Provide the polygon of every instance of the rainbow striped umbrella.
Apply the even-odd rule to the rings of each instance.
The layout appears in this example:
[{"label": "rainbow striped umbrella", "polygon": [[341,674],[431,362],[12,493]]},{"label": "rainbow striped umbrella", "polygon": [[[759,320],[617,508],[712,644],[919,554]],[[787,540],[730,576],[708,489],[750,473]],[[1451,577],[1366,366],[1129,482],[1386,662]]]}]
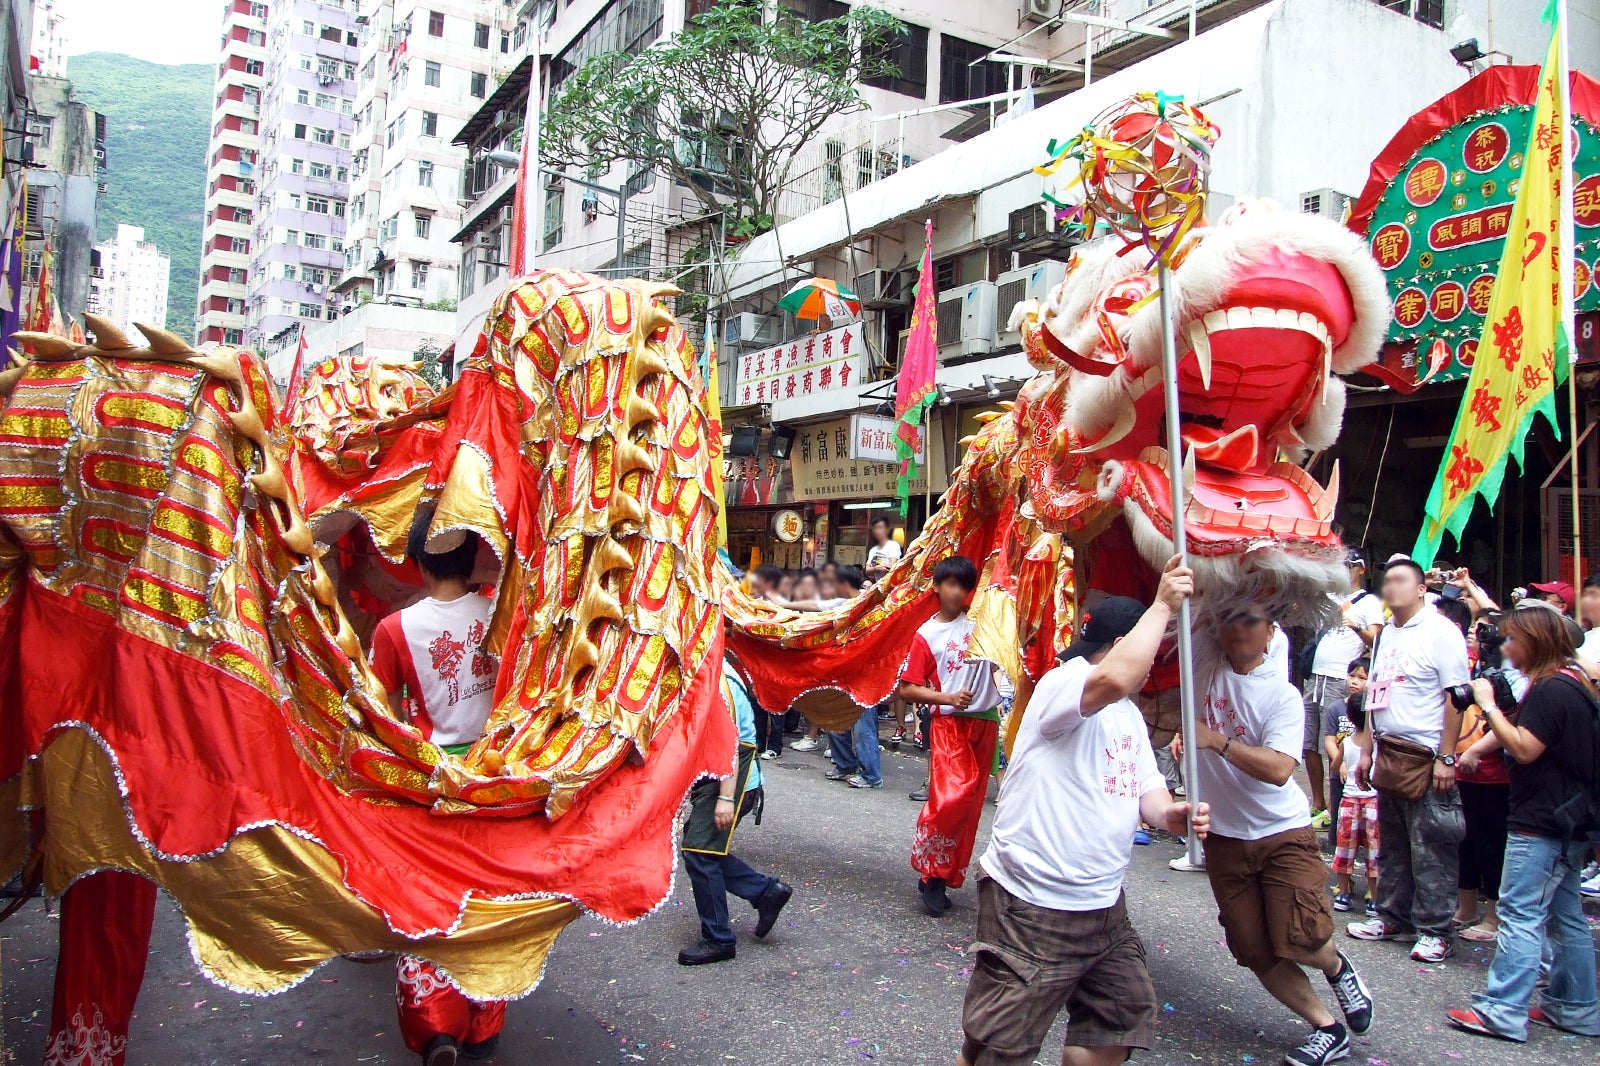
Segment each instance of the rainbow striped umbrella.
[{"label": "rainbow striped umbrella", "polygon": [[823,315],[837,321],[859,315],[861,310],[860,299],[853,291],[833,280],[813,277],[799,282],[779,301],[779,306],[799,319],[816,319]]}]

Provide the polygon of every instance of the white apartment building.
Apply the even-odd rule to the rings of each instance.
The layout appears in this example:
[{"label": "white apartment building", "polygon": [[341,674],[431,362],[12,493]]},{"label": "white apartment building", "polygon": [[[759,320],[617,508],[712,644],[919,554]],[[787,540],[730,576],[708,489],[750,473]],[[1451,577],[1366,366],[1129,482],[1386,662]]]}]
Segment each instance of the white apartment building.
[{"label": "white apartment building", "polygon": [[259,161],[261,103],[266,83],[266,23],[269,6],[260,0],[223,0],[220,41],[210,139],[195,331],[197,342],[242,345],[245,340],[247,287]]},{"label": "white apartment building", "polygon": [[357,18],[361,36],[347,235],[335,286],[344,310],[366,301],[453,308],[457,296],[461,247],[451,241],[463,213],[457,197],[466,153],[451,141],[509,68],[511,30],[507,4],[493,0],[364,0]]},{"label": "white apartment building", "polygon": [[171,258],[151,241],[146,241],[143,227],[119,223],[114,238],[94,246],[99,256],[100,275],[92,280],[92,298],[97,304],[98,313],[110,320],[131,336],[136,336],[135,327],[139,323],[165,327],[166,321]]},{"label": "white apartment building", "polygon": [[58,78],[66,78],[67,61],[66,46],[67,42],[66,27],[67,19],[61,5],[55,0],[33,0],[33,36],[30,55],[31,73]]}]

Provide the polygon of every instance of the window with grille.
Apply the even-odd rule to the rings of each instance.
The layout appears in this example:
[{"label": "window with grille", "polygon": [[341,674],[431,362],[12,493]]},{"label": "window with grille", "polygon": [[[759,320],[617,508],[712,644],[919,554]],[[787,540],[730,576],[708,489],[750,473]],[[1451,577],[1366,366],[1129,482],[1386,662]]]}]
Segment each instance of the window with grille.
[{"label": "window with grille", "polygon": [[886,61],[894,67],[894,72],[866,79],[864,84],[920,99],[927,96],[927,59],[929,32],[928,28],[909,23],[902,23],[907,32],[892,37],[875,51],[874,57]]},{"label": "window with grille", "polygon": [[415,230],[415,237],[426,239],[430,237],[432,217],[431,213],[415,212],[414,220]]}]

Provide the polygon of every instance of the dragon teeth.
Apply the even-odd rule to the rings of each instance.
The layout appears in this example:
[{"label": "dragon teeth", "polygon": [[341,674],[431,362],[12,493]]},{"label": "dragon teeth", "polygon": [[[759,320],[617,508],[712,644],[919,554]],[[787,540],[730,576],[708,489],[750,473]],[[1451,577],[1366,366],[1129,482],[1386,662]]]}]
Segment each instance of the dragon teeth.
[{"label": "dragon teeth", "polygon": [[1207,390],[1211,388],[1212,370],[1212,355],[1209,335],[1202,321],[1194,321],[1189,326],[1189,337],[1203,386]]}]

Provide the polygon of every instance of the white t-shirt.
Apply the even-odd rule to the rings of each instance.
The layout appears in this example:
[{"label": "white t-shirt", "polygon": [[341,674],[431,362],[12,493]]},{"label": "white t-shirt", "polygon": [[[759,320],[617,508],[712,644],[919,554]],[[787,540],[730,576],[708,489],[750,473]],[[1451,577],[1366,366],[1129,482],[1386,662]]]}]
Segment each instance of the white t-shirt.
[{"label": "white t-shirt", "polygon": [[994,711],[1000,704],[1000,693],[994,681],[996,666],[991,660],[968,659],[967,653],[974,626],[964,611],[951,621],[941,621],[937,614],[917,629],[901,680],[949,694],[966,689],[973,693],[973,699],[965,712],[943,705],[933,708],[939,714],[961,713],[971,715]]},{"label": "white t-shirt", "polygon": [[902,551],[901,547],[892,537],[882,544],[872,546],[867,553],[866,564],[869,568],[878,565],[891,565],[901,559]]},{"label": "white t-shirt", "polygon": [[1358,782],[1356,773],[1361,755],[1361,749],[1354,734],[1344,737],[1341,743],[1343,758],[1344,797],[1369,798],[1377,795],[1376,788],[1362,788]]},{"label": "white t-shirt", "polygon": [[[1217,671],[1203,699],[1202,712],[1211,728],[1239,743],[1268,748],[1300,761],[1304,741],[1305,709],[1300,693],[1266,661],[1244,676],[1224,665]],[[1201,751],[1197,760],[1199,794],[1211,807],[1212,831],[1222,836],[1244,840],[1254,840],[1310,825],[1310,808],[1306,794],[1292,781],[1279,786],[1254,778],[1212,751]]]},{"label": "white t-shirt", "polygon": [[1288,636],[1278,624],[1273,622],[1273,631],[1266,650],[1264,666],[1277,676],[1288,682],[1290,676],[1290,642]]},{"label": "white t-shirt", "polygon": [[499,662],[484,646],[493,604],[481,595],[468,594],[446,602],[429,597],[383,619],[375,630],[372,659],[375,671],[390,691],[413,705],[417,723],[429,740],[444,747],[474,742],[481,736],[492,707]]},{"label": "white t-shirt", "polygon": [[1600,663],[1600,626],[1586,631],[1584,640],[1577,650],[1578,656],[1591,662]]},{"label": "white t-shirt", "polygon": [[1446,688],[1466,683],[1471,679],[1465,640],[1459,628],[1439,614],[1432,605],[1423,605],[1403,627],[1390,620],[1381,631],[1366,698],[1366,708],[1374,735],[1400,737],[1438,751],[1446,712]]},{"label": "white t-shirt", "polygon": [[1335,599],[1340,604],[1342,617],[1336,625],[1324,633],[1316,645],[1312,673],[1344,680],[1347,676],[1349,663],[1364,654],[1366,645],[1361,636],[1349,626],[1351,622],[1365,630],[1372,625],[1382,626],[1385,621],[1383,605],[1380,597],[1369,592],[1363,591],[1341,600]]},{"label": "white t-shirt", "polygon": [[1020,724],[999,799],[988,848],[981,860],[982,868],[1011,893],[1037,906],[1064,911],[1098,910],[1112,906],[1120,896],[1138,822],[1140,796],[1166,786],[1155,762],[1143,716],[1129,699],[1122,699],[1085,718],[1080,711],[1084,685],[1093,668],[1083,657],[1058,666],[1041,678]]}]

